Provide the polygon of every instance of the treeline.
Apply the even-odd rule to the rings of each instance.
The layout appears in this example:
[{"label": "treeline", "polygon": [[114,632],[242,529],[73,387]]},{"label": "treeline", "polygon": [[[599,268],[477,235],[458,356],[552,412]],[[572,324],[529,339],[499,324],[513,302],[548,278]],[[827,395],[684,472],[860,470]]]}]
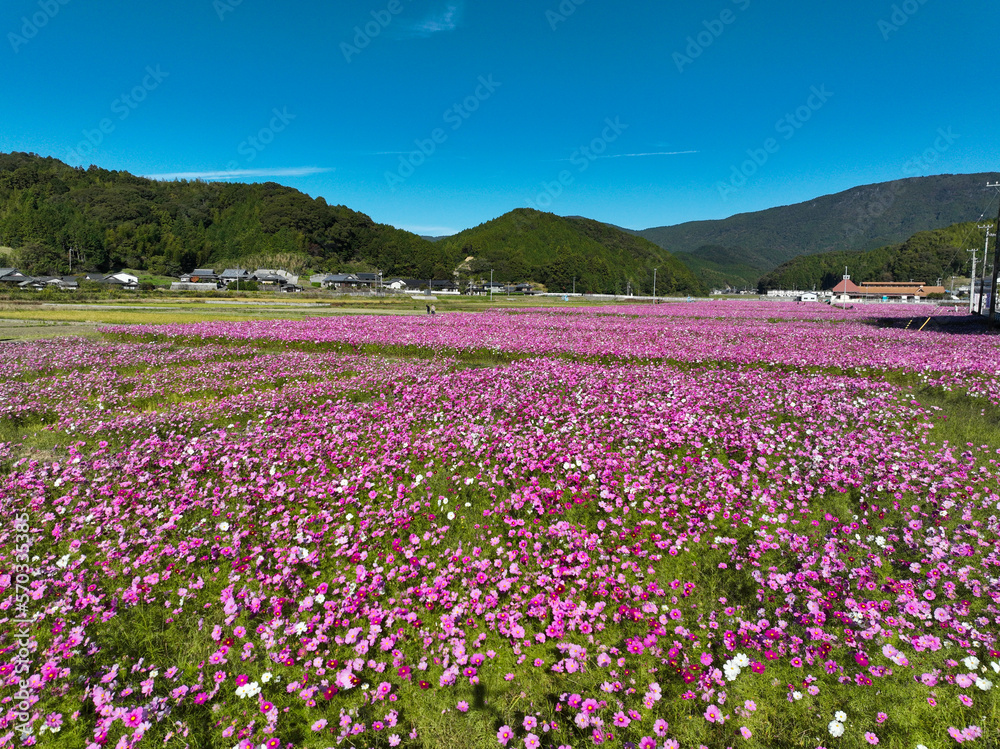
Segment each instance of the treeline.
[{"label": "treeline", "polygon": [[797,257],[760,278],[758,288],[763,293],[771,289],[830,289],[842,280],[845,265],[854,282],[905,281],[916,281],[932,284],[940,277],[944,284],[951,275],[969,277],[971,257],[966,249],[984,246],[985,232],[973,223],[961,223],[942,229],[917,233],[902,243],[882,247],[864,252],[833,252]]},{"label": "treeline", "polygon": [[35,274],[61,274],[69,271],[70,249],[74,250],[74,269],[102,271],[124,267],[147,270],[154,274],[177,275],[198,266],[238,262],[241,258],[294,254],[312,269],[336,271],[348,264],[384,269],[388,273],[421,277],[444,277],[450,271],[438,247],[417,235],[373,222],[370,217],[341,205],[334,206],[277,183],[252,184],[187,181],[162,182],[99,168],[72,168],[57,160],[24,153],[0,154],[0,244],[15,248],[15,260],[23,271]]}]

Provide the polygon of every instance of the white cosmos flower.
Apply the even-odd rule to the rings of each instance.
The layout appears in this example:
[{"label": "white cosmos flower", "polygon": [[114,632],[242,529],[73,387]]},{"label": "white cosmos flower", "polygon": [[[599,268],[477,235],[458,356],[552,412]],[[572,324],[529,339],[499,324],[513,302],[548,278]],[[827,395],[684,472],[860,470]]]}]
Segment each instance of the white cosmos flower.
[{"label": "white cosmos flower", "polygon": [[843,735],[845,729],[843,723],[835,720],[828,723],[828,730],[831,736],[837,738]]},{"label": "white cosmos flower", "polygon": [[235,689],[238,697],[245,698],[249,698],[254,697],[261,692],[260,685],[256,682],[251,682]]},{"label": "white cosmos flower", "polygon": [[841,711],[835,712],[834,717],[837,722],[843,722],[847,720],[847,716],[845,712]]}]

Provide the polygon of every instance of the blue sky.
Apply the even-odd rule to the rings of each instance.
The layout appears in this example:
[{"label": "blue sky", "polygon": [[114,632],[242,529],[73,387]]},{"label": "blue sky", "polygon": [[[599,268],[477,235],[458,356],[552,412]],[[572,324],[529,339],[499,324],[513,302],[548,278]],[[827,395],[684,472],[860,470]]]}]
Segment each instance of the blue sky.
[{"label": "blue sky", "polygon": [[864,184],[911,176],[1000,170],[1000,99],[994,95],[997,67],[990,40],[1000,19],[997,2],[839,0],[836,4],[751,0],[704,0],[673,4],[571,0],[343,0],[335,4],[301,0],[279,4],[255,0],[177,0],[171,3],[86,2],[82,0],[6,0],[0,15],[1,150],[30,152],[144,175],[279,182],[366,213],[377,221],[428,234],[450,234],[523,206],[593,218],[636,229],[725,216],[804,200]]}]

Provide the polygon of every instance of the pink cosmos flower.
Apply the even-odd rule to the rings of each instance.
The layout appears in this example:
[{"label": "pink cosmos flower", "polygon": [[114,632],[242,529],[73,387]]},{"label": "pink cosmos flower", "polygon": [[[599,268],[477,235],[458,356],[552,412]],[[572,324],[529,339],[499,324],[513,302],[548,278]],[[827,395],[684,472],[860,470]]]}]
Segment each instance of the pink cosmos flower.
[{"label": "pink cosmos flower", "polygon": [[705,710],[704,716],[707,721],[711,723],[724,723],[724,717],[722,713],[716,705],[711,705]]}]

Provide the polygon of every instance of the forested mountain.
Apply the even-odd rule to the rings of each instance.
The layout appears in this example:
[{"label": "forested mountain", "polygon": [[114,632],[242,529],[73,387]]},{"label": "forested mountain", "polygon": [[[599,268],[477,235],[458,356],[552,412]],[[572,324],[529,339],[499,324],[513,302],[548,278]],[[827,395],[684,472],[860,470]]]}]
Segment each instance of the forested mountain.
[{"label": "forested mountain", "polygon": [[630,284],[634,294],[652,293],[655,267],[657,293],[701,294],[706,290],[687,268],[668,252],[648,241],[607,224],[583,218],[566,218],[530,209],[517,209],[498,218],[439,241],[436,245],[461,261],[471,256],[477,259],[470,263],[472,273],[488,273],[492,268],[496,280],[514,280],[530,278],[545,284],[551,290],[568,291],[575,287],[578,292],[626,294]]},{"label": "forested mountain", "polygon": [[571,289],[576,275],[578,290],[612,293],[651,291],[654,267],[658,268],[658,292],[698,293],[703,288],[684,266],[656,245],[609,226],[585,219],[567,219],[522,209],[455,236],[431,241],[408,232],[374,222],[367,215],[274,183],[252,184],[187,181],[153,181],[124,172],[70,167],[56,159],[16,153],[0,155],[0,244],[15,248],[13,260],[27,274],[61,274],[69,271],[70,249],[74,249],[74,270],[105,270],[127,267],[170,276],[202,266],[221,267],[280,264],[291,270],[381,269],[386,276],[449,279],[460,266],[468,274],[487,275],[492,267],[496,281],[538,281],[558,290]]},{"label": "forested mountain", "polygon": [[771,268],[771,263],[759,255],[748,251],[713,245],[707,245],[696,249],[694,253],[680,252],[673,255],[695,273],[699,280],[711,288],[742,287],[755,287],[762,273]]},{"label": "forested mountain", "polygon": [[[734,284],[747,277],[748,268],[759,270],[758,276],[795,257],[833,251],[864,251],[902,242],[917,232],[937,229],[961,222],[976,220],[989,203],[992,194],[985,186],[1000,179],[998,172],[913,178],[864,186],[797,204],[737,215],[722,220],[690,222],[672,226],[651,228],[635,233],[674,253],[707,280],[704,269],[730,276]],[[716,247],[727,248],[731,256],[720,261]]]},{"label": "forested mountain", "polygon": [[333,206],[291,188],[272,183],[257,184],[154,181],[118,171],[73,168],[53,158],[17,153],[0,155],[0,244],[16,248],[15,260],[28,273],[63,273],[68,271],[69,251],[73,247],[84,260],[77,265],[80,269],[107,270],[114,267],[130,267],[173,276],[202,265],[222,266],[272,257],[293,258],[303,269],[336,270],[348,263],[366,265],[400,275],[444,277],[450,270],[433,244],[410,233],[373,222],[368,216],[343,206]]},{"label": "forested mountain", "polygon": [[763,276],[758,283],[762,292],[772,289],[830,289],[841,280],[846,266],[854,282],[905,281],[916,281],[933,284],[940,278],[945,286],[951,275],[969,277],[971,257],[966,249],[984,247],[985,230],[979,229],[977,223],[964,223],[937,230],[917,233],[904,242],[862,252],[833,252],[795,258]]}]

